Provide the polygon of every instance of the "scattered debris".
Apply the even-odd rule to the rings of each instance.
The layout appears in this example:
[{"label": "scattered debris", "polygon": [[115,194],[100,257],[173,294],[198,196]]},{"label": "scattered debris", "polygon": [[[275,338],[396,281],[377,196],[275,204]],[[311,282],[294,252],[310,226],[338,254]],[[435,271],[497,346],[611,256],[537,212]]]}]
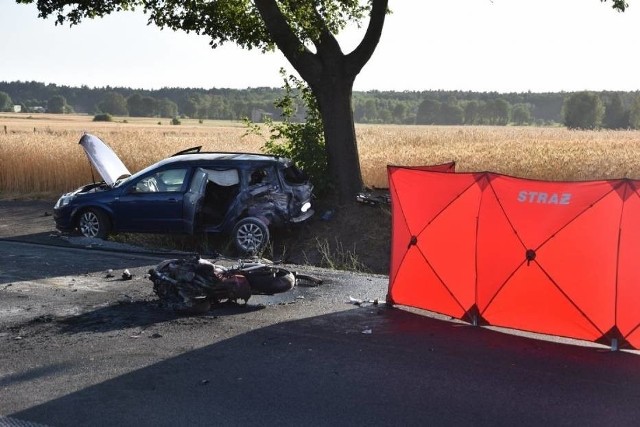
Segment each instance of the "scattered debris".
[{"label": "scattered debris", "polygon": [[349,296],[349,301],[347,302],[357,306],[361,306],[364,304],[371,304],[375,306],[379,306],[380,302],[378,298],[371,300],[364,300],[356,298]]},{"label": "scattered debris", "polygon": [[361,332],[363,334],[372,334],[372,329],[366,329]]},{"label": "scattered debris", "polygon": [[50,323],[54,321],[55,320],[53,315],[49,314],[45,314],[40,316],[36,317],[29,322],[32,323]]},{"label": "scattered debris", "polygon": [[359,193],[356,197],[356,201],[365,204],[373,206],[377,206],[382,204],[387,205],[391,204],[391,199],[388,190],[387,190],[379,194],[374,194],[371,192],[363,192]]},{"label": "scattered debris", "polygon": [[354,298],[350,296],[349,297],[349,302],[355,305],[360,306],[362,304],[363,300]]},{"label": "scattered debris", "polygon": [[162,337],[162,335],[158,333],[154,333],[148,337],[153,339],[160,338]]}]

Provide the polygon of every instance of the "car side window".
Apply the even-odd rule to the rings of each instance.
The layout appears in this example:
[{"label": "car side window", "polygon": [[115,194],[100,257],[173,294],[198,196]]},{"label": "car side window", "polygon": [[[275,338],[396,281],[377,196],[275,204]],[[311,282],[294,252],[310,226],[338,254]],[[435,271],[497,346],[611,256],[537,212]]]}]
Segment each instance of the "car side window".
[{"label": "car side window", "polygon": [[134,193],[143,193],[158,192],[159,190],[155,178],[152,176],[143,179],[139,181],[135,184],[134,189]]},{"label": "car side window", "polygon": [[274,176],[273,169],[268,167],[261,167],[251,170],[249,177],[249,182],[248,184],[250,187],[259,185],[270,184],[274,182]]},{"label": "car side window", "polygon": [[188,170],[187,168],[182,168],[178,169],[170,169],[159,172],[155,175],[156,180],[159,184],[161,191],[172,192],[178,192],[182,190]]},{"label": "car side window", "polygon": [[179,192],[182,190],[188,170],[187,168],[181,168],[179,169],[170,169],[161,171],[146,177],[137,182],[134,186],[134,192],[138,193],[161,192]]}]

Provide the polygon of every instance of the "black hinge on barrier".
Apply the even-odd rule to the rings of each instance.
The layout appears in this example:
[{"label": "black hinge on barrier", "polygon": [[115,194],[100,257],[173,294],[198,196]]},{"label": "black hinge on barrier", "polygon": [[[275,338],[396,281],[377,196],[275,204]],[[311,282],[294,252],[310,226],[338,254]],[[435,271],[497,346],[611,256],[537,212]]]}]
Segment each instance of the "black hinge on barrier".
[{"label": "black hinge on barrier", "polygon": [[408,249],[412,246],[417,244],[418,241],[417,236],[411,236],[410,243],[409,241]]},{"label": "black hinge on barrier", "polygon": [[527,266],[529,266],[531,261],[534,261],[536,257],[536,253],[535,250],[531,249],[526,250],[526,254]]}]

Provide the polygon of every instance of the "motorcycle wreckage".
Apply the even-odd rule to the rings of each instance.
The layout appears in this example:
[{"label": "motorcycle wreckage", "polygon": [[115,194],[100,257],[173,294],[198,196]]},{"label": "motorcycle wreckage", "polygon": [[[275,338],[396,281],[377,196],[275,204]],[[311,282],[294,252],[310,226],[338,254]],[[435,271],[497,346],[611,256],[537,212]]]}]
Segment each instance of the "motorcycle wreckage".
[{"label": "motorcycle wreckage", "polygon": [[[199,254],[185,259],[175,259],[165,260],[149,271],[150,279],[153,283],[153,290],[160,300],[162,306],[177,312],[193,314],[208,312],[211,307],[226,301],[237,302],[241,300],[246,303],[252,295],[271,295],[288,291],[294,288],[299,277],[293,272],[267,261],[242,261],[231,267],[226,267],[201,258]],[[318,285],[320,280],[304,276]]]}]

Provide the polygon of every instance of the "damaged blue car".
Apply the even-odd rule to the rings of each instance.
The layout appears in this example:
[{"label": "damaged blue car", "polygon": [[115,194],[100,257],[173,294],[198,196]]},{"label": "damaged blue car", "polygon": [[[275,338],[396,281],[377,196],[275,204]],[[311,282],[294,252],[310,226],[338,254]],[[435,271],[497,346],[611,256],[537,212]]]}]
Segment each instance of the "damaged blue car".
[{"label": "damaged blue car", "polygon": [[256,253],[264,249],[270,238],[270,228],[303,222],[314,214],[311,204],[313,187],[305,174],[288,159],[270,155],[243,153],[201,152],[199,147],[182,151],[132,175],[112,150],[96,136],[85,133],[79,141],[91,163],[102,179],[62,195],[54,206],[54,217],[57,229],[70,232],[76,230],[86,237],[106,238],[109,234],[121,232],[150,233],[227,233],[240,253]]}]

